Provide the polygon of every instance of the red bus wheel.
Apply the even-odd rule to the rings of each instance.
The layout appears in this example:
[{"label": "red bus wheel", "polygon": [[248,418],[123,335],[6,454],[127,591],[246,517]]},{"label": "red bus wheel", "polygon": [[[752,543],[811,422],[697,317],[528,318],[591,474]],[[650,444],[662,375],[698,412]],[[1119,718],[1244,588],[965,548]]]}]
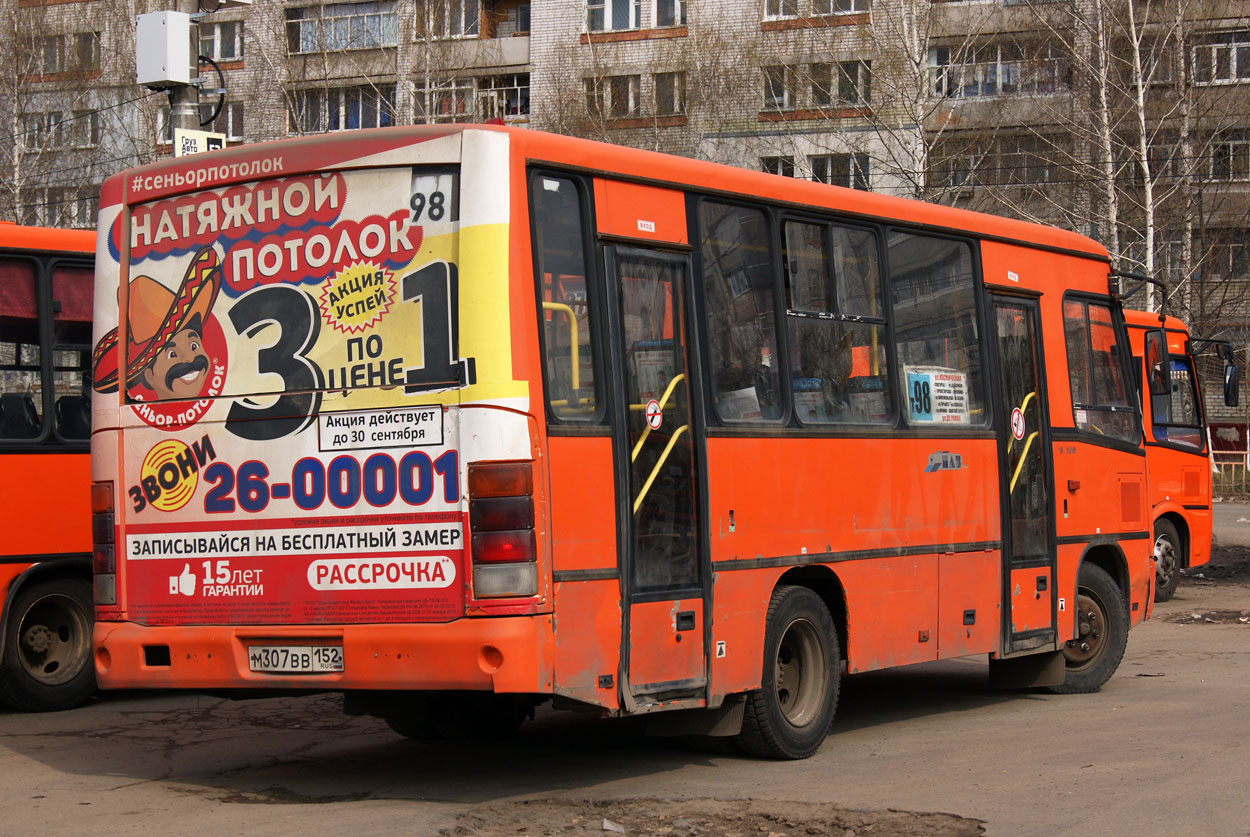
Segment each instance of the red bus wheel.
[{"label": "red bus wheel", "polygon": [[23,588],[13,600],[6,625],[3,660],[0,664],[0,701],[13,708],[28,711],[47,711],[71,708],[86,699],[95,689],[94,670],[92,664],[92,633],[93,611],[91,588],[87,582],[77,579],[36,582]]},{"label": "red bus wheel", "polygon": [[826,736],[836,708],[840,679],[837,634],[824,602],[809,588],[783,585],[774,592],[768,611],[761,688],[748,693],[742,729],[736,741],[746,753],[768,758],[789,759],[806,758],[816,751]]}]

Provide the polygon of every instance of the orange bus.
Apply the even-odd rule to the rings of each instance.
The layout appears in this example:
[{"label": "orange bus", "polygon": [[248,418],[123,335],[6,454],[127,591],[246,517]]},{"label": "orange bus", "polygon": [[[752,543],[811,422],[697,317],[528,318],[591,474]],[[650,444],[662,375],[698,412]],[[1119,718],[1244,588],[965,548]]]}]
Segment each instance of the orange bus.
[{"label": "orange bus", "polygon": [[[1125,314],[1143,415],[1148,477],[1147,485],[1153,531],[1156,580],[1155,601],[1169,601],[1178,585],[1182,568],[1202,565],[1209,560],[1212,536],[1212,486],[1210,450],[1200,386],[1190,334],[1182,320],[1162,314],[1128,310]],[[1200,348],[1213,346],[1224,365],[1224,399],[1227,406],[1237,406],[1239,373],[1232,361],[1231,345],[1221,341],[1201,341]]]},{"label": "orange bus", "polygon": [[89,369],[95,236],[92,232],[27,227],[0,222],[0,528],[4,533],[0,556],[0,591],[4,595],[0,624],[0,704],[26,710],[64,709],[80,703],[95,690],[91,645],[92,626],[89,438],[90,434]]},{"label": "orange bus", "polygon": [[1089,239],[1057,229],[647,152],[505,127],[446,125],[374,130],[291,140],[158,163],[111,178],[102,189],[93,366],[93,507],[97,516],[95,670],[103,688],[174,687],[271,694],[283,690],[341,690],[349,712],[377,714],[406,736],[509,731],[544,700],[614,716],[656,713],[656,726],[735,736],[751,754],[804,758],[824,741],[845,672],[984,654],[998,683],[1096,691],[1117,669],[1131,627],[1150,613],[1154,579],[1145,501],[1145,460],[1121,308],[1110,290],[1107,251]]}]

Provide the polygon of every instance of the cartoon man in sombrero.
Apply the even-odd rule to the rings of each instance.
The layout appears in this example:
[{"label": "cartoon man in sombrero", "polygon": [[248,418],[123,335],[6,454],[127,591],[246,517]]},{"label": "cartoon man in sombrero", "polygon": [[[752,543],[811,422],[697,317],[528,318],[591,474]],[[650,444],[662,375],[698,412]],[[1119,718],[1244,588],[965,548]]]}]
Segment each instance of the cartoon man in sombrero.
[{"label": "cartoon man in sombrero", "polygon": [[[210,246],[195,254],[177,291],[172,291],[150,277],[138,274],[129,283],[124,378],[128,388],[143,386],[155,393],[155,400],[194,399],[203,395],[210,368],[210,358],[204,344],[204,326],[220,288],[222,274],[216,252]],[[93,387],[100,392],[116,391],[121,376],[121,360],[118,356],[118,329],[113,329],[103,337],[93,353]]]}]

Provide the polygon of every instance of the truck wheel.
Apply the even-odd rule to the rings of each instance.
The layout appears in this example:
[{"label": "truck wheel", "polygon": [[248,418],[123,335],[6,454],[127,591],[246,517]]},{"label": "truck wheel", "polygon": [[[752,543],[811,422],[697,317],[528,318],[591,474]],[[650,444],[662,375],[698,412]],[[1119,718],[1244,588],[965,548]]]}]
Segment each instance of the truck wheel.
[{"label": "truck wheel", "polygon": [[1107,572],[1096,565],[1085,563],[1079,571],[1076,601],[1077,613],[1077,636],[1066,643],[1063,652],[1065,660],[1065,678],[1062,685],[1051,687],[1050,691],[1061,694],[1089,693],[1097,691],[1115,672],[1122,658],[1126,646],[1129,623],[1127,611],[1119,587]]},{"label": "truck wheel", "polygon": [[1154,553],[1156,576],[1156,586],[1154,598],[1155,602],[1165,602],[1170,600],[1178,585],[1180,578],[1180,571],[1183,564],[1182,543],[1174,525],[1166,519],[1160,519],[1155,522],[1155,534]]},{"label": "truck wheel", "polygon": [[81,703],[95,691],[95,681],[92,654],[93,603],[90,584],[79,579],[35,582],[23,588],[13,600],[6,624],[3,659],[0,663],[0,701],[15,709],[27,711],[46,711],[68,709]]},{"label": "truck wheel", "polygon": [[826,736],[836,708],[840,679],[837,633],[823,601],[809,588],[783,585],[774,592],[767,615],[761,688],[748,693],[742,729],[737,738],[738,745],[748,754],[775,759],[802,759],[814,754]]}]

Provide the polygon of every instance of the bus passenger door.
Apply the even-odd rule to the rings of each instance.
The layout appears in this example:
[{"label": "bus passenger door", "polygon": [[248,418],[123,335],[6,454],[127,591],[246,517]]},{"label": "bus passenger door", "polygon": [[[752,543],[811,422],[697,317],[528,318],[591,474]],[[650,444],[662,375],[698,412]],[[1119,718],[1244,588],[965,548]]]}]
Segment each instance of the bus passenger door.
[{"label": "bus passenger door", "polygon": [[606,250],[609,285],[608,307],[614,357],[611,361],[615,407],[613,414],[620,571],[624,591],[621,696],[626,707],[704,696],[707,681],[704,656],[705,574],[700,547],[697,481],[699,450],[692,409],[688,330],[685,317],[690,270],[688,256],[650,249],[610,245]]},{"label": "bus passenger door", "polygon": [[1006,626],[1004,653],[1029,650],[1053,645],[1056,636],[1055,607],[1055,573],[1056,559],[1053,511],[1053,484],[1049,459],[1051,447],[1048,412],[1041,375],[1042,361],[1037,301],[1014,297],[994,296],[1001,401],[1000,450],[1002,505],[1003,575],[1007,586],[1004,611]]}]

